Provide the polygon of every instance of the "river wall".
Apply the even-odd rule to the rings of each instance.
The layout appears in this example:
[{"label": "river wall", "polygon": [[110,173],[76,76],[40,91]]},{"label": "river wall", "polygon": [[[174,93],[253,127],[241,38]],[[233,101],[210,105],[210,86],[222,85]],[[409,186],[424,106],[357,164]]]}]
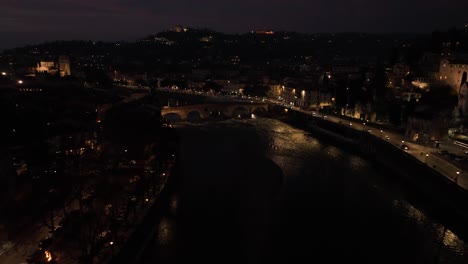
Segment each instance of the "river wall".
[{"label": "river wall", "polygon": [[440,173],[419,160],[410,154],[400,149],[394,145],[369,132],[354,129],[346,125],[332,122],[327,120],[320,116],[312,116],[296,111],[288,111],[288,114],[279,119],[308,132],[313,136],[317,138],[363,157],[377,165],[389,170],[400,180],[406,183],[414,189],[415,195],[422,196],[429,201],[431,209],[426,213],[434,215],[453,229],[457,231],[464,239],[468,238],[468,226],[465,224],[468,219],[468,192]]}]

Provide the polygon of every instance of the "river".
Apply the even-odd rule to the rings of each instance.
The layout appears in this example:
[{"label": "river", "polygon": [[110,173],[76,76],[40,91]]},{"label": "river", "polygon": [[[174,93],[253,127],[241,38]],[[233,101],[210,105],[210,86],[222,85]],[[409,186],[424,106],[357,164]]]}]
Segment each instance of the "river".
[{"label": "river", "polygon": [[428,214],[431,205],[397,176],[357,156],[320,141],[304,131],[274,119],[259,118],[240,120],[236,119],[196,124],[180,123],[176,125],[181,141],[179,164],[180,185],[174,196],[171,209],[160,224],[157,237],[144,253],[141,263],[334,263],[340,261],[366,263],[467,263],[468,246],[455,234]]}]

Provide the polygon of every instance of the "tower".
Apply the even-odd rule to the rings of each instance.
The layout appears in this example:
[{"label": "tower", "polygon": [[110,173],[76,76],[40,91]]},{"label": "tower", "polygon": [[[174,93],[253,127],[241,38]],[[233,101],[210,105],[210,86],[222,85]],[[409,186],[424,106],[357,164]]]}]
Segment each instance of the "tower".
[{"label": "tower", "polygon": [[72,75],[71,74],[70,62],[68,56],[62,55],[59,58],[58,63],[60,74],[61,77],[68,76]]},{"label": "tower", "polygon": [[466,116],[466,115],[468,111],[468,89],[467,76],[467,72],[463,72],[462,81],[461,79],[460,87],[458,93],[458,109],[461,116]]}]

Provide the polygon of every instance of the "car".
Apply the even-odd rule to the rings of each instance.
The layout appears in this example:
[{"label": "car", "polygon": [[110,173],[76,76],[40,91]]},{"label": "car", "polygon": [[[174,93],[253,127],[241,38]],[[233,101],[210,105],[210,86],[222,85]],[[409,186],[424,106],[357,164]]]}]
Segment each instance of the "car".
[{"label": "car", "polygon": [[406,151],[410,149],[409,148],[406,144],[402,144],[401,146],[401,150],[402,149]]},{"label": "car", "polygon": [[391,138],[389,136],[385,136],[385,138],[387,141]]},{"label": "car", "polygon": [[445,155],[449,155],[449,152],[446,150],[442,150],[441,149],[440,154]]}]

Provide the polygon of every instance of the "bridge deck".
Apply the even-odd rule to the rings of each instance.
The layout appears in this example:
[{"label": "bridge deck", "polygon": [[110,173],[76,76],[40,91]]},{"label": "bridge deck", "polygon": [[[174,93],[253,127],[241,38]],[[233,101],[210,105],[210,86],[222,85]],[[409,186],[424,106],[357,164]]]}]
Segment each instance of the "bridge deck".
[{"label": "bridge deck", "polygon": [[162,107],[161,111],[162,117],[170,114],[174,114],[179,116],[181,120],[186,120],[189,114],[193,113],[198,114],[201,119],[204,119],[211,115],[214,112],[219,114],[230,117],[242,114],[250,114],[256,111],[268,111],[270,107],[268,103],[252,103],[244,102],[246,103],[238,102],[234,103],[230,102],[226,103],[225,102],[221,103],[198,104],[194,105],[174,106],[166,106]]}]

